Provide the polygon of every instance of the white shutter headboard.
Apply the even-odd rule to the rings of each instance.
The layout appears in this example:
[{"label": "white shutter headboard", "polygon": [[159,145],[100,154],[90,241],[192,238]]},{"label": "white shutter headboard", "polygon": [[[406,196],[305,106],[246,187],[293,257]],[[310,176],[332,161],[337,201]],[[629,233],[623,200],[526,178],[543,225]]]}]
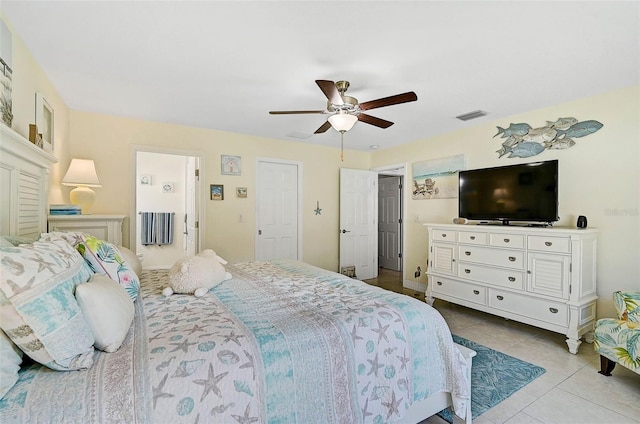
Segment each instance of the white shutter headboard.
[{"label": "white shutter headboard", "polygon": [[58,161],[55,157],[32,143],[5,125],[0,124],[0,234],[32,238],[37,238],[41,232],[46,232],[47,224],[47,209],[48,179],[50,166]]}]

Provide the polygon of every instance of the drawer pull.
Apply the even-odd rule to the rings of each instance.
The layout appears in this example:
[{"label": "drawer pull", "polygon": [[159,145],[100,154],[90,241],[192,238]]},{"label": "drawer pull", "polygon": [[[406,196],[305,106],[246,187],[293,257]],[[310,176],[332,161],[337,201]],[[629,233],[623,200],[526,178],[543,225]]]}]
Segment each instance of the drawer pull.
[{"label": "drawer pull", "polygon": [[474,236],[470,236],[471,241],[472,240],[475,240],[477,238]]},{"label": "drawer pull", "polygon": [[552,246],[552,242],[547,241],[546,243],[545,241],[545,246]]},{"label": "drawer pull", "polygon": [[437,281],[437,285],[441,286],[444,284],[440,281]]},{"label": "drawer pull", "polygon": [[512,276],[508,277],[508,278],[510,282],[513,282],[517,279],[514,277],[510,277]]},{"label": "drawer pull", "polygon": [[505,238],[504,241],[505,243],[509,243],[510,241],[510,239],[509,238]]},{"label": "drawer pull", "polygon": [[550,312],[555,314],[558,313],[558,309],[556,308],[549,308],[549,310]]},{"label": "drawer pull", "polygon": [[471,272],[471,270],[470,269],[465,269],[464,271],[466,274],[470,274]]},{"label": "drawer pull", "polygon": [[516,261],[516,257],[510,256],[508,257],[509,261],[514,262]]},{"label": "drawer pull", "polygon": [[504,298],[503,296],[499,295],[497,296],[496,296],[498,300],[502,301]]},{"label": "drawer pull", "polygon": [[471,254],[471,252],[469,251],[465,251],[465,255],[470,256]]},{"label": "drawer pull", "polygon": [[473,290],[473,292],[475,295],[479,295],[481,293],[477,290]]},{"label": "drawer pull", "polygon": [[442,237],[446,238],[447,235],[446,234],[442,234]]}]

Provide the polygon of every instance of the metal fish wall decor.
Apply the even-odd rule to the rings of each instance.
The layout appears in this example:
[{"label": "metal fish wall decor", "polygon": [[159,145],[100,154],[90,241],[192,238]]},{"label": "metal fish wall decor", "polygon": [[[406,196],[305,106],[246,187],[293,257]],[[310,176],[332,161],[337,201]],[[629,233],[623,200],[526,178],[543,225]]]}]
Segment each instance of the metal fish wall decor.
[{"label": "metal fish wall decor", "polygon": [[500,158],[508,154],[508,158],[525,158],[537,155],[547,149],[566,149],[576,145],[574,139],[586,136],[595,132],[602,128],[603,124],[595,120],[590,120],[578,122],[577,118],[567,117],[552,121],[547,121],[546,127],[532,128],[528,123],[511,123],[508,128],[497,127],[499,132],[493,136],[499,136],[506,139],[502,144],[502,148],[496,151]]}]

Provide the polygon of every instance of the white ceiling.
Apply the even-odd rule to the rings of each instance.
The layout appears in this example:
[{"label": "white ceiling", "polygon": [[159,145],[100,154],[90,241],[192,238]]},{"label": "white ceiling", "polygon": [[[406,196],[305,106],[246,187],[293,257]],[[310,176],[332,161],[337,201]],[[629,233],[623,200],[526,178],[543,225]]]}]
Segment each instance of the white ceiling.
[{"label": "white ceiling", "polygon": [[[108,2],[86,1],[0,1],[0,8],[71,109],[109,114],[338,147],[340,134],[332,129],[321,135],[311,135],[329,115],[268,115],[269,110],[324,109],[327,100],[315,83],[315,79],[348,80],[352,84],[347,93],[362,102],[414,90],[419,101],[368,111],[372,115],[396,123],[386,130],[359,122],[345,137],[345,146],[366,151],[372,144],[385,148],[505,117],[504,126],[509,124],[508,116],[640,83],[640,2],[516,1],[339,1],[256,1],[162,1]],[[488,116],[464,123],[454,116],[480,109],[489,112]],[[291,138],[292,133],[310,138]]]}]

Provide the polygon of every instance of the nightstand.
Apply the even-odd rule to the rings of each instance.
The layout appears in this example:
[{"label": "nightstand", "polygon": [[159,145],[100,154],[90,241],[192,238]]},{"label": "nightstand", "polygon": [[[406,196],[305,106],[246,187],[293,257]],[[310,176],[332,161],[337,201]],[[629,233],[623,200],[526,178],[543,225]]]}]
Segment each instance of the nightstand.
[{"label": "nightstand", "polygon": [[92,235],[99,239],[105,240],[116,245],[122,245],[122,223],[126,215],[112,214],[86,214],[82,215],[48,215],[48,231],[78,231],[87,233]]}]

